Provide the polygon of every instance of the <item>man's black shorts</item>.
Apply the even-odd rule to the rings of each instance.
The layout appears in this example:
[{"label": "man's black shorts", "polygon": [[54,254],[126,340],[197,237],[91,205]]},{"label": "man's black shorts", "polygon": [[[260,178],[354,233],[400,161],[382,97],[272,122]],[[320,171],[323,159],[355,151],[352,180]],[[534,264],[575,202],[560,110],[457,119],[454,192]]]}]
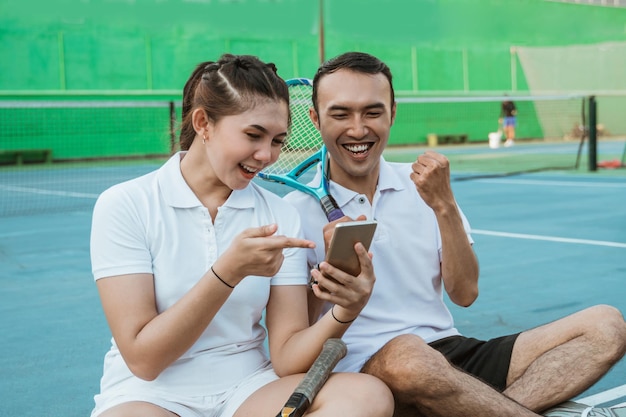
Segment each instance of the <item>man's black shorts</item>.
[{"label": "man's black shorts", "polygon": [[506,388],[506,380],[510,364],[513,346],[520,333],[484,341],[460,336],[453,336],[434,341],[428,345],[440,352],[454,365],[482,380],[501,392]]}]

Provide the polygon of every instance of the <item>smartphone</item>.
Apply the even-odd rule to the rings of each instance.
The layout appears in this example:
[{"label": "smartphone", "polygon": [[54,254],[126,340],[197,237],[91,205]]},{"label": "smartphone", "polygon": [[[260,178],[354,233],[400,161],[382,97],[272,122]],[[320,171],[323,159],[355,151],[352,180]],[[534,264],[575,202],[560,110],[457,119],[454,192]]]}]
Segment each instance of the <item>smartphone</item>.
[{"label": "smartphone", "polygon": [[361,242],[368,251],[378,222],[374,220],[359,221],[343,222],[337,224],[333,233],[326,258],[327,262],[337,268],[354,276],[360,274],[360,264],[354,246],[357,242]]}]

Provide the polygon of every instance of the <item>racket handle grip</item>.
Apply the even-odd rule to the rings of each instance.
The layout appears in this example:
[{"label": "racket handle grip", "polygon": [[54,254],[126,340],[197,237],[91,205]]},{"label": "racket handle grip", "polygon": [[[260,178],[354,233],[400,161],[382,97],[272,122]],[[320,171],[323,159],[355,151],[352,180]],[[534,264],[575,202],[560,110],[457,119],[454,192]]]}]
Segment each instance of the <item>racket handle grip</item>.
[{"label": "racket handle grip", "polygon": [[344,342],[338,338],[332,338],[327,340],[324,344],[321,352],[301,382],[296,388],[283,408],[276,417],[299,417],[304,414],[321,388],[328,378],[336,365],[347,353],[347,348]]},{"label": "racket handle grip", "polygon": [[320,203],[330,223],[331,222],[345,216],[342,211],[339,207],[335,200],[331,195],[327,195],[320,199]]},{"label": "racket handle grip", "polygon": [[300,384],[295,390],[295,392],[302,392],[311,402],[328,378],[336,365],[347,353],[347,348],[345,343],[339,338],[332,338],[327,340],[324,344],[321,352],[309,370]]}]

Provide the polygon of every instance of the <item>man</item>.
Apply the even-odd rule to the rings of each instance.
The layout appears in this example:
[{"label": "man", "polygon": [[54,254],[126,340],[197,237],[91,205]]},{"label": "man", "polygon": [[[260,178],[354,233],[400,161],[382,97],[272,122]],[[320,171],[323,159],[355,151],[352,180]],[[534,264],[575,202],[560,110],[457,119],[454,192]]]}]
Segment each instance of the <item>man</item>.
[{"label": "man", "polygon": [[[619,310],[609,306],[596,306],[538,328],[484,342],[459,335],[443,299],[443,288],[452,302],[462,306],[470,306],[478,296],[478,267],[467,220],[456,203],[450,184],[448,159],[438,153],[426,152],[412,164],[387,163],[382,157],[396,113],[392,76],[388,67],[375,57],[362,53],[345,53],[321,65],[314,78],[312,120],[321,133],[329,154],[330,191],[347,217],[329,224],[314,198],[296,191],[284,197],[302,213],[305,235],[318,245],[308,255],[312,266],[324,260],[324,248],[337,222],[366,217],[377,220],[378,228],[370,250],[377,279],[371,298],[358,317],[338,317],[341,322],[351,323],[343,338],[348,343],[348,355],[335,369],[342,371],[360,371],[377,376],[388,384],[396,398],[396,416],[498,416],[535,416],[556,405],[562,405],[544,414],[552,416],[626,416],[626,409],[589,409],[583,404],[562,403],[584,391],[605,374],[626,353],[626,324]],[[325,288],[340,292],[340,285],[353,285],[349,279],[333,280],[328,276],[332,270],[323,261],[319,271],[313,270],[313,292],[318,298]]]}]

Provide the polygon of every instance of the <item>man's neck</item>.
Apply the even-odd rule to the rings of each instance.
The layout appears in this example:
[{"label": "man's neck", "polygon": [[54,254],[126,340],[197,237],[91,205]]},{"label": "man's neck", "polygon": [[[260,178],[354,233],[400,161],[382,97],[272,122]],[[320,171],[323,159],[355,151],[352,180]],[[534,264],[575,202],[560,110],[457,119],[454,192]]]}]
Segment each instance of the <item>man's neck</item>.
[{"label": "man's neck", "polygon": [[331,163],[329,170],[330,179],[334,182],[357,193],[365,195],[371,203],[373,199],[379,179],[380,170],[380,166],[378,163],[369,173],[359,176],[350,175],[344,171],[337,168],[333,169],[333,164]]}]

